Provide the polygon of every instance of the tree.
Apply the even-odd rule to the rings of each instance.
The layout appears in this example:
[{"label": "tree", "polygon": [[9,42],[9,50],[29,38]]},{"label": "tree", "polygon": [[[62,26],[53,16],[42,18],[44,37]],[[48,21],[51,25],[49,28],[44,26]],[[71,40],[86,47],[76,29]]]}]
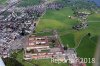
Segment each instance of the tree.
[{"label": "tree", "polygon": [[89,38],[91,35],[91,33],[88,33]]},{"label": "tree", "polygon": [[11,57],[16,58],[17,57],[17,53],[15,52],[11,54]]},{"label": "tree", "polygon": [[64,49],[65,50],[69,49],[65,46]]}]

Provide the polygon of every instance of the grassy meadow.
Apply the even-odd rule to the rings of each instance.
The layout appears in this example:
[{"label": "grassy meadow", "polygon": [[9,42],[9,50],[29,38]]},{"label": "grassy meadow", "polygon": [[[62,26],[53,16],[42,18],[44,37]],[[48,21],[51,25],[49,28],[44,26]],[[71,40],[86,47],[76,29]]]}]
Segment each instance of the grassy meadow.
[{"label": "grassy meadow", "polygon": [[22,0],[20,4],[17,6],[23,6],[23,7],[36,5],[40,3],[40,0]]},{"label": "grassy meadow", "polygon": [[0,0],[0,4],[5,4],[7,0]]}]

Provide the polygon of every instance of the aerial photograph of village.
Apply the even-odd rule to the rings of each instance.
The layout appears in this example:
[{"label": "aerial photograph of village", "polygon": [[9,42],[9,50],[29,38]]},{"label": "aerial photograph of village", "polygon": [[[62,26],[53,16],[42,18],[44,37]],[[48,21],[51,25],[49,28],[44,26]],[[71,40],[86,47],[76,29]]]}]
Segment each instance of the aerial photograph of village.
[{"label": "aerial photograph of village", "polygon": [[100,66],[100,0],[0,0],[0,66]]}]

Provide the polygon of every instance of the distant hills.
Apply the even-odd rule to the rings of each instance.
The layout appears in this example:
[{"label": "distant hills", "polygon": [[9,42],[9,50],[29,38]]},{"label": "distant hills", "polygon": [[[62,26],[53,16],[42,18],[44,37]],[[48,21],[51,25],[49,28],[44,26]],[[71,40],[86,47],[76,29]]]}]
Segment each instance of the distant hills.
[{"label": "distant hills", "polygon": [[96,6],[100,6],[100,0],[91,0],[93,1],[98,5]]}]

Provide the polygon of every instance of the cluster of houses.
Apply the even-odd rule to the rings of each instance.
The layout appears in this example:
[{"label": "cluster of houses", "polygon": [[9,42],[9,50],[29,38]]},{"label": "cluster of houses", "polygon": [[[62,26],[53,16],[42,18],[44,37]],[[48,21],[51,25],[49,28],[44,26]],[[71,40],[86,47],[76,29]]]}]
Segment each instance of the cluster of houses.
[{"label": "cluster of houses", "polygon": [[36,59],[34,60],[41,59],[51,59],[52,64],[53,63],[57,63],[62,62],[71,64],[69,65],[71,66],[86,66],[86,64],[80,62],[82,61],[77,57],[77,54],[75,50],[71,48],[64,49],[64,46],[59,42],[59,38],[58,38],[55,36],[40,36],[33,35],[29,36],[25,43],[27,44],[24,46],[24,59],[27,60]]},{"label": "cluster of houses", "polygon": [[45,36],[35,36],[33,35],[31,36],[27,39],[25,49],[24,47],[25,51],[24,54],[25,52],[24,58],[25,60],[32,59],[42,59],[45,58],[43,59],[48,58],[56,57],[58,53],[59,54],[63,54],[64,52],[63,48],[59,42],[57,38],[56,40],[56,38],[52,36],[53,37]]},{"label": "cluster of houses", "polygon": [[57,1],[47,4],[47,8],[50,9],[54,9],[58,10],[64,7],[64,4],[60,2],[55,2]]},{"label": "cluster of houses", "polygon": [[82,19],[85,20],[86,20],[89,15],[91,15],[91,13],[89,12],[76,12],[74,13],[76,17],[77,15],[77,17]]},{"label": "cluster of houses", "polygon": [[11,51],[17,49],[21,49],[23,48],[22,44],[23,42],[21,41],[24,36],[31,34],[34,30],[36,26],[36,22],[40,16],[44,13],[45,9],[45,8],[42,4],[40,5],[32,6],[24,8],[25,7],[17,7],[15,4],[15,2],[13,2],[14,4],[11,3],[9,4],[5,7],[3,8],[1,5],[0,18],[0,56],[6,58],[4,57],[9,57],[11,52],[13,52]]},{"label": "cluster of houses", "polygon": [[[6,6],[2,5],[0,7],[0,37],[1,35],[0,40],[0,56],[5,57],[9,57],[11,50],[16,49],[14,48],[19,49],[18,47],[23,48],[22,43],[21,41],[18,41],[18,39],[20,39],[24,36],[28,35],[28,34],[32,33],[36,26],[36,22],[40,16],[44,13],[46,9],[50,8],[53,9],[51,8],[56,9],[56,8],[58,9],[63,8],[63,4],[55,2],[53,3],[48,4],[50,3],[45,3],[45,2],[41,4],[32,6],[23,7],[19,7],[15,6],[19,3],[20,0],[8,0],[7,3],[7,5]],[[16,42],[17,39],[17,43]]]},{"label": "cluster of houses", "polygon": [[78,16],[78,19],[82,22],[78,24],[73,26],[72,28],[76,30],[79,30],[84,29],[88,27],[87,19],[88,15],[92,14],[88,12],[76,12],[74,13],[77,18]]},{"label": "cluster of houses", "polygon": [[73,29],[78,30],[84,29],[88,27],[88,23],[87,22],[83,22],[81,23],[76,25],[72,27]]},{"label": "cluster of houses", "polygon": [[[31,33],[31,32],[34,28],[35,27],[34,24],[33,19],[31,19],[23,21],[23,19],[18,19],[18,20],[14,18],[11,16],[7,19],[7,18],[3,20],[5,21],[0,21],[0,37],[1,35],[0,40],[0,50],[1,48],[2,46],[3,50],[1,51],[0,52],[0,56],[2,53],[1,52],[4,52],[4,49],[6,51],[10,51],[5,47],[9,47],[11,41],[13,41],[17,39],[19,39],[23,36],[27,35],[27,34]],[[4,43],[5,44],[8,45],[3,48]],[[13,21],[14,21],[14,22],[13,23]]]}]

